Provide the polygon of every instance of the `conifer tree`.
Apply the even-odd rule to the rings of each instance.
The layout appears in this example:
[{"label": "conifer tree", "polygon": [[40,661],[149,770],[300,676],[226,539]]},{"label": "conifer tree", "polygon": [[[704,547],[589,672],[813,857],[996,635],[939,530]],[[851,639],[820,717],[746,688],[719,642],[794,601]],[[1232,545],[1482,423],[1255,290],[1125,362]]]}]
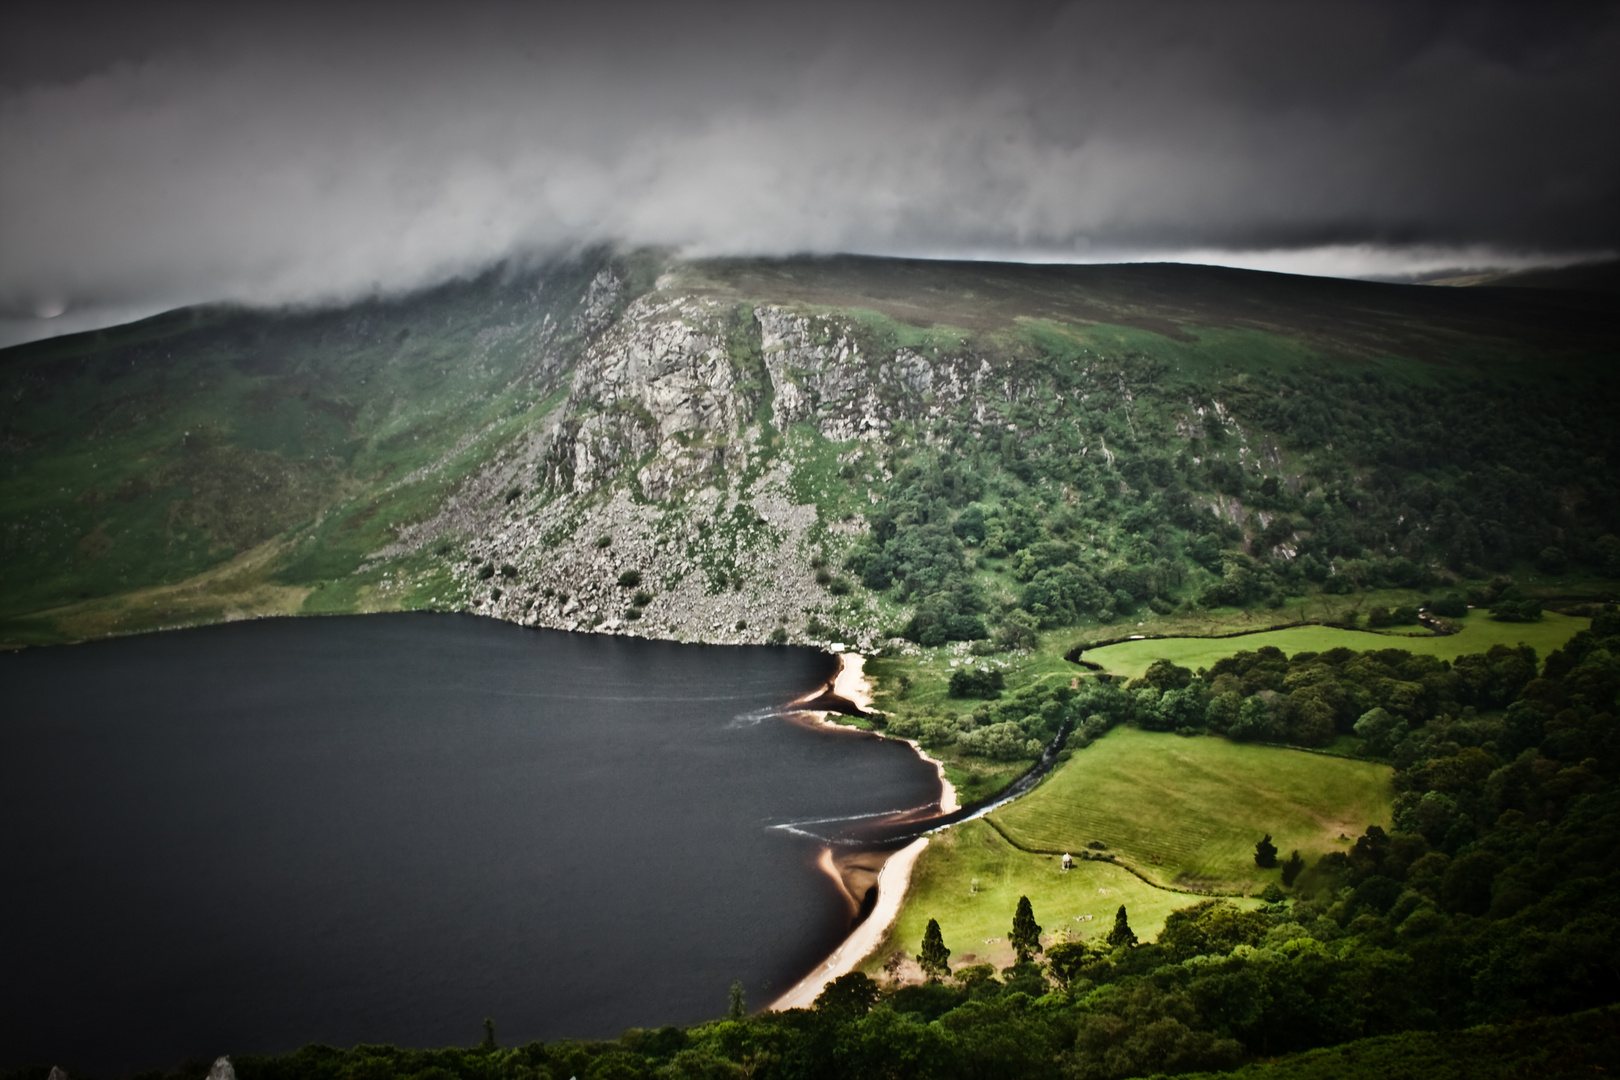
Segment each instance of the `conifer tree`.
[{"label": "conifer tree", "polygon": [[932,982],[950,976],[949,958],[951,952],[944,944],[939,925],[935,919],[930,919],[925,930],[921,951],[916,958],[924,973]]},{"label": "conifer tree", "polygon": [[746,1016],[746,1009],[745,990],[741,981],[734,981],[729,988],[727,1018],[731,1020],[743,1020]]},{"label": "conifer tree", "polygon": [[1129,925],[1125,906],[1121,905],[1117,912],[1114,926],[1107,939],[1110,946],[1117,947],[1127,947],[1134,946],[1137,942],[1137,937]]},{"label": "conifer tree", "polygon": [[1271,834],[1267,833],[1257,844],[1254,859],[1255,863],[1258,867],[1268,869],[1278,866],[1277,857],[1278,849],[1271,841]]},{"label": "conifer tree", "polygon": [[1292,886],[1304,868],[1305,864],[1298,850],[1295,849],[1283,866],[1281,878],[1283,886]]},{"label": "conifer tree", "polygon": [[1017,906],[1009,938],[1019,964],[1026,963],[1042,951],[1039,939],[1042,929],[1035,921],[1031,904],[1027,896],[1022,896]]}]

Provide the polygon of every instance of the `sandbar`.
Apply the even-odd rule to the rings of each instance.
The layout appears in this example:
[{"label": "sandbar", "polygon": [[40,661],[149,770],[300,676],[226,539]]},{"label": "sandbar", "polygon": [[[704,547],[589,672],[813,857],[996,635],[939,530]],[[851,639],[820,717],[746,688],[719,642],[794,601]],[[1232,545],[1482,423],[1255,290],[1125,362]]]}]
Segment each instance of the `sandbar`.
[{"label": "sandbar", "polygon": [[873,703],[871,687],[864,674],[864,656],[857,653],[847,652],[838,654],[840,663],[839,669],[833,683],[833,693],[854,704],[864,713],[870,711]]},{"label": "sandbar", "polygon": [[825,962],[770,1005],[768,1009],[778,1011],[795,1008],[809,1008],[824,988],[835,979],[854,970],[877,946],[894,922],[899,912],[915,862],[928,843],[928,837],[919,837],[889,856],[878,875],[876,904],[870,914],[831,955]]}]

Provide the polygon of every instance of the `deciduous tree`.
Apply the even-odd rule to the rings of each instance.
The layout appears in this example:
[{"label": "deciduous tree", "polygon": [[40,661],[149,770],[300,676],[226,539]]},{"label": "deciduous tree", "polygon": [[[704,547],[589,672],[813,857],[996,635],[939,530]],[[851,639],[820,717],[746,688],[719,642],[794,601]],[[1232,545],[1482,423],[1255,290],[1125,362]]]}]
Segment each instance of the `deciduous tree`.
[{"label": "deciduous tree", "polygon": [[829,983],[815,999],[814,1006],[817,1012],[835,1018],[853,1020],[866,1015],[879,997],[879,988],[876,982],[861,972],[848,972]]}]

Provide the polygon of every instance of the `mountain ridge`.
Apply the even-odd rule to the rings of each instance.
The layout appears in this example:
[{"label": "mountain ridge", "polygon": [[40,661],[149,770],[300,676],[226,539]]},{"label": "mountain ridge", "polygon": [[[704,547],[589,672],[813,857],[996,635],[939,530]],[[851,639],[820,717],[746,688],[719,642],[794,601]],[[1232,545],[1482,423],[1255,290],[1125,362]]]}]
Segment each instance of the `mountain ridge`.
[{"label": "mountain ridge", "polygon": [[[0,577],[0,635],[12,646],[256,614],[432,607],[478,611],[530,624],[718,641],[920,642],[930,622],[987,640],[1010,620],[1044,630],[1226,601],[1246,605],[1342,587],[1431,589],[1541,559],[1612,578],[1613,440],[1599,429],[1603,403],[1614,400],[1614,328],[1598,314],[1476,290],[1347,282],[1174,264],[1060,267],[838,257],[684,262],[656,252],[594,252],[531,272],[502,271],[405,298],[288,314],[206,309],[0,351],[8,561]],[[1442,422],[1449,401],[1505,432],[1528,410],[1546,433],[1513,435],[1511,452]],[[141,593],[178,587],[259,551],[249,577],[170,603]],[[1481,511],[1466,510],[1475,459],[1514,473]],[[1460,537],[1428,538],[1406,520],[1438,512]]]}]

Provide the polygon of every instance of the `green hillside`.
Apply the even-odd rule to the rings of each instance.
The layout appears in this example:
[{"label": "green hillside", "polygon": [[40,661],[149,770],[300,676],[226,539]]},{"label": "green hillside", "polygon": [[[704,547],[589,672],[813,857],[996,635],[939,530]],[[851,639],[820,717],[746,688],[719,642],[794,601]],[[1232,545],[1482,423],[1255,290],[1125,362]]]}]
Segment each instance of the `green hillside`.
[{"label": "green hillside", "polygon": [[386,544],[400,526],[427,515],[558,399],[585,328],[571,325],[597,266],[586,261],[538,276],[489,276],[400,301],[374,301],[338,311],[264,313],[231,309],[184,310],[128,326],[16,347],[0,353],[6,404],[0,420],[7,452],[0,477],[6,527],[0,570],[0,627],[12,643],[80,638],[248,613],[349,610],[421,605],[421,594],[382,596],[382,574],[354,576],[367,554]]},{"label": "green hillside", "polygon": [[[1505,574],[1526,595],[1566,603],[1607,595],[1620,571],[1615,471],[1616,330],[1604,313],[1559,306],[1557,289],[1468,290],[1339,281],[1177,265],[1045,267],[844,258],[692,262],[603,254],[331,311],[188,310],[127,326],[0,352],[0,499],[6,507],[0,641],[67,640],[244,614],[444,606],[545,625],[732,640],[979,642],[987,651],[1024,647],[1039,633],[1376,593],[1415,600]],[[655,574],[647,603],[629,604],[610,586],[632,561]],[[587,582],[571,612],[547,566]],[[614,565],[595,569],[595,540],[617,533]]]}]

